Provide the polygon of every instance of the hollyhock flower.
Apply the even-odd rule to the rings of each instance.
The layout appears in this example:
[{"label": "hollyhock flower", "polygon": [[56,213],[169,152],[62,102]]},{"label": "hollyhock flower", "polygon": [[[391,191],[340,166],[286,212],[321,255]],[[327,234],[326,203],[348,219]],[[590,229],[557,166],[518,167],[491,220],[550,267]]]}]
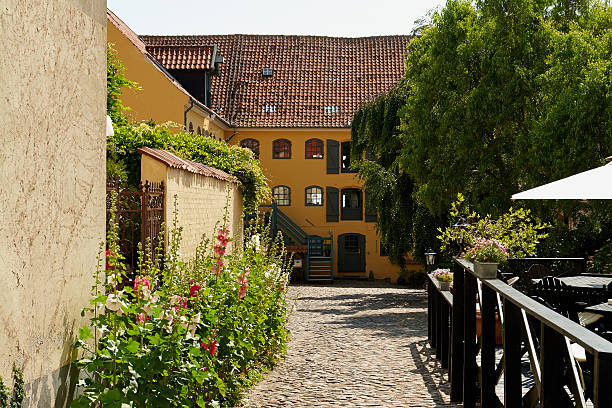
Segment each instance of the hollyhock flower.
[{"label": "hollyhock flower", "polygon": [[245,283],[240,287],[239,292],[239,296],[241,299],[245,297],[246,295],[247,283]]},{"label": "hollyhock flower", "polygon": [[153,313],[153,308],[151,303],[148,303],[143,306],[143,310],[146,314],[147,316],[151,316]]},{"label": "hollyhock flower", "polygon": [[226,250],[223,246],[217,245],[214,246],[214,251],[217,256],[221,256],[225,255],[226,251]]},{"label": "hollyhock flower", "polygon": [[116,294],[112,293],[108,295],[106,302],[106,307],[110,310],[115,312],[119,312],[121,311],[121,307],[124,305],[121,299],[123,292],[124,291],[121,291]]},{"label": "hollyhock flower", "polygon": [[140,313],[138,317],[138,322],[139,324],[143,324],[145,321],[145,315],[142,313]]},{"label": "hollyhock flower", "polygon": [[216,345],[218,344],[216,340],[212,340],[209,338],[207,339],[208,343],[208,344],[204,342],[201,342],[201,348],[209,351],[211,355],[214,355],[216,350]]},{"label": "hollyhock flower", "polygon": [[201,288],[200,285],[192,285],[190,288],[190,297],[193,297],[198,296],[199,292]]}]

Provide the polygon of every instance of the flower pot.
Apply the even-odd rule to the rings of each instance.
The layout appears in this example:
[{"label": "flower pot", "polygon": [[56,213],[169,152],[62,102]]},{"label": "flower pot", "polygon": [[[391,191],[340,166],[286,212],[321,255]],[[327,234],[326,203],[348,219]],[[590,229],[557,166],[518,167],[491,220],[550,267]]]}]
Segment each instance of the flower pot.
[{"label": "flower pot", "polygon": [[482,263],[474,260],[474,272],[479,278],[484,279],[494,279],[497,277],[498,263]]},{"label": "flower pot", "polygon": [[439,286],[441,291],[448,291],[450,287],[450,282],[442,281],[438,281]]}]

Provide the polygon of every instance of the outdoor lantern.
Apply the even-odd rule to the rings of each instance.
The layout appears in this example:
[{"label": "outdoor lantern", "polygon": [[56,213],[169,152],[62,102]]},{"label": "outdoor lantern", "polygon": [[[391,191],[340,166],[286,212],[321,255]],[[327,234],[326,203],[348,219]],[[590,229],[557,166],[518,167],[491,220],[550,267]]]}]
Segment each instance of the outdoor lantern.
[{"label": "outdoor lantern", "polygon": [[431,248],[427,250],[424,255],[425,255],[427,265],[430,266],[434,265],[436,253],[432,251],[432,249]]}]

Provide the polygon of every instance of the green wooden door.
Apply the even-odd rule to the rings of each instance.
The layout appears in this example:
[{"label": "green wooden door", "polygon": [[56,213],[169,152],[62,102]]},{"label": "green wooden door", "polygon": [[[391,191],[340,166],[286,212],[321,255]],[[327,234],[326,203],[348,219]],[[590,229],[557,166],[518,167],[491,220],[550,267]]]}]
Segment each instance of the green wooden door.
[{"label": "green wooden door", "polygon": [[338,272],[344,272],[361,273],[365,272],[365,235],[357,234],[347,233],[338,236]]}]

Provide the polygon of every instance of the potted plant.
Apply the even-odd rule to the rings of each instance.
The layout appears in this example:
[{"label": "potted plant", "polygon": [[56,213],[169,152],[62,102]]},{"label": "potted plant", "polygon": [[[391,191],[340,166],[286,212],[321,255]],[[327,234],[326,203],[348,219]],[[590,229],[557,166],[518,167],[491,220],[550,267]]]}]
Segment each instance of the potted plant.
[{"label": "potted plant", "polygon": [[449,269],[444,269],[440,268],[433,271],[432,275],[438,282],[440,286],[440,290],[448,291],[450,287],[450,284],[453,280],[453,275]]},{"label": "potted plant", "polygon": [[474,266],[474,272],[480,279],[493,279],[497,277],[498,264],[506,262],[508,256],[508,252],[506,246],[498,240],[492,238],[488,239],[480,237],[475,237],[470,247],[466,250],[465,257],[468,261],[473,262]]}]

